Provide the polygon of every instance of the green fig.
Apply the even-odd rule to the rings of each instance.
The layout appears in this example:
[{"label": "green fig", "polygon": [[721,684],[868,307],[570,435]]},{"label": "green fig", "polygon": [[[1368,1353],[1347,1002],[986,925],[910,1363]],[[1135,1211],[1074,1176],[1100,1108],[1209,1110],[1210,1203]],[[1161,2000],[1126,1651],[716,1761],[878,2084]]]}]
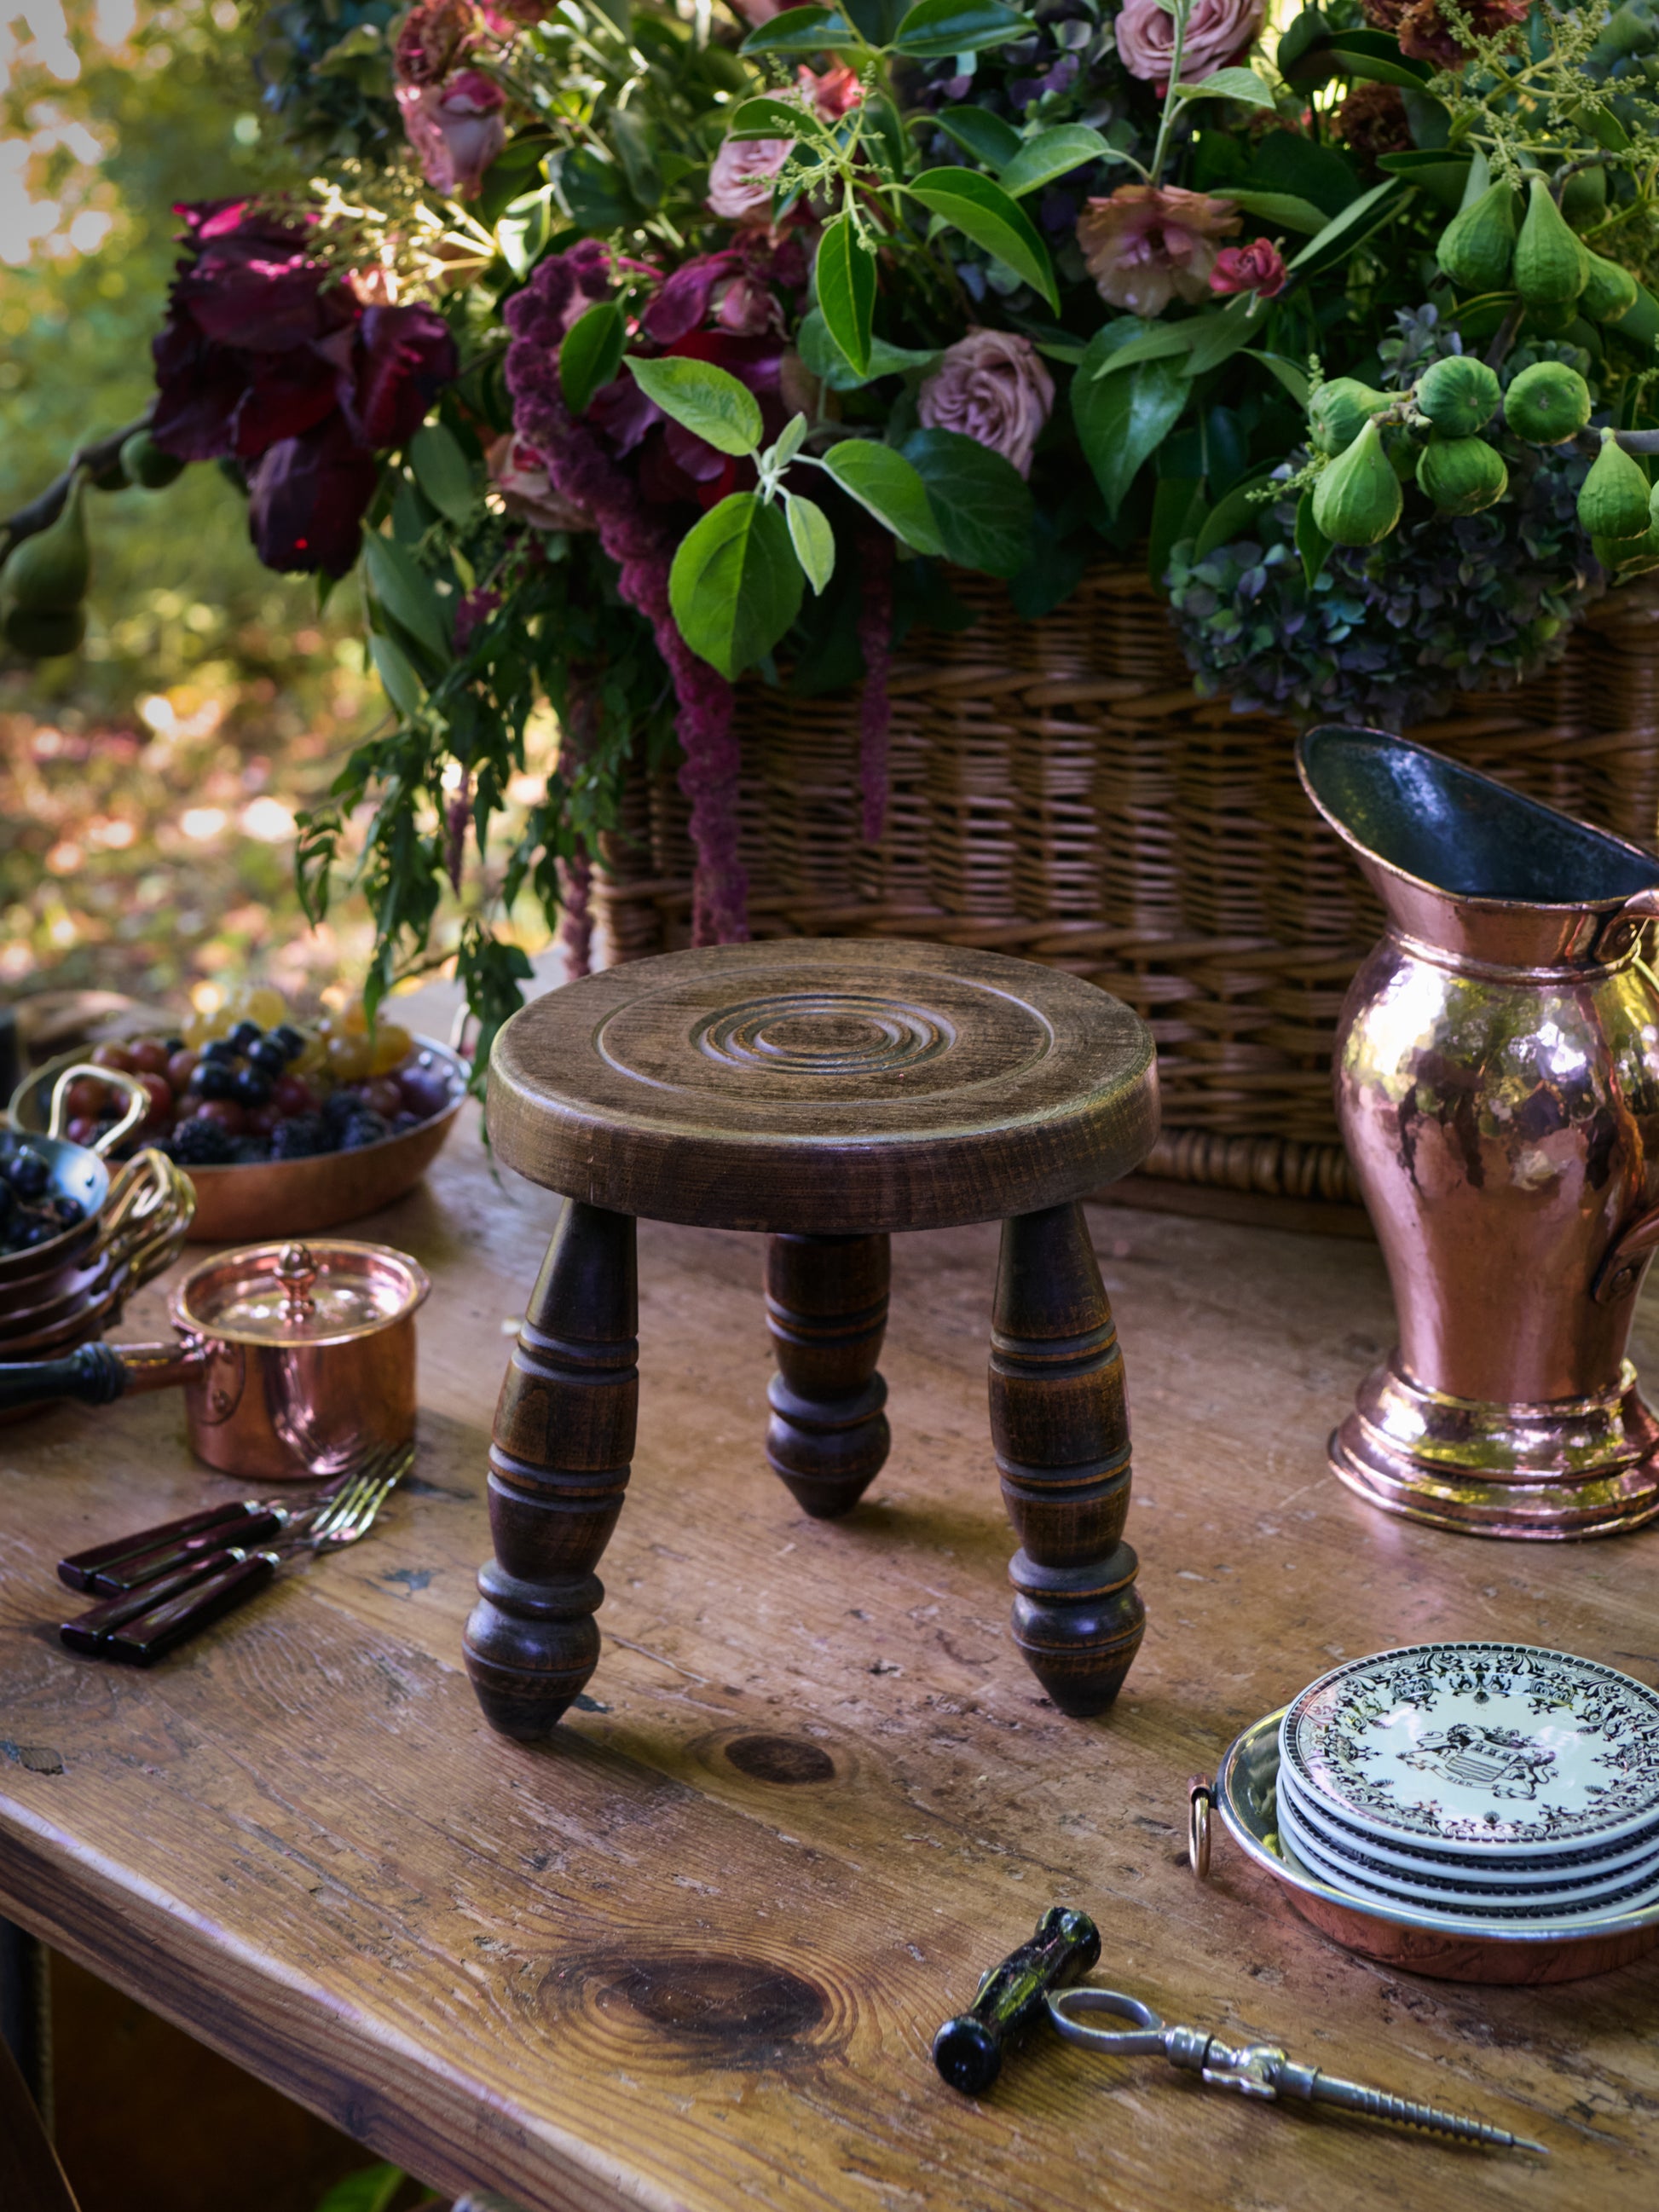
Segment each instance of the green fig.
[{"label": "green fig", "polygon": [[1419,380],[1415,394],[1416,410],[1444,437],[1463,439],[1480,430],[1494,416],[1502,397],[1501,386],[1494,371],[1478,359],[1467,356],[1449,356],[1433,363]]},{"label": "green fig", "polygon": [[1606,210],[1607,185],[1606,167],[1598,162],[1585,169],[1580,170],[1567,179],[1561,191],[1560,206],[1565,219],[1576,230],[1584,229],[1600,220]]},{"label": "green fig", "polygon": [[1386,455],[1376,421],[1369,418],[1353,442],[1323,470],[1312,493],[1312,517],[1322,533],[1334,544],[1358,547],[1376,544],[1394,531],[1404,503],[1400,482]]},{"label": "green fig", "polygon": [[1528,305],[1525,308],[1524,325],[1528,339],[1535,337],[1552,338],[1565,337],[1578,316],[1578,302],[1571,301]]},{"label": "green fig", "polygon": [[1501,455],[1486,441],[1474,435],[1432,439],[1419,459],[1417,472],[1418,485],[1441,512],[1461,515],[1480,513],[1503,497],[1508,487],[1508,470]]},{"label": "green fig", "polygon": [[131,483],[149,489],[162,489],[176,480],[187,463],[160,447],[145,429],[135,431],[124,443],[120,450],[121,466]]},{"label": "green fig", "polygon": [[1521,371],[1510,385],[1504,397],[1504,418],[1508,429],[1529,444],[1552,445],[1567,442],[1588,424],[1593,404],[1589,386],[1577,370],[1561,362],[1539,362]]},{"label": "green fig", "polygon": [[86,594],[90,575],[90,550],[84,518],[85,478],[78,472],[59,514],[49,526],[24,539],[10,553],[0,572],[0,590],[16,607],[32,611],[63,611],[76,607]]},{"label": "green fig", "polygon": [[1588,250],[1589,277],[1579,303],[1581,313],[1596,321],[1617,320],[1635,305],[1638,289],[1635,276],[1620,264]]},{"label": "green fig", "polygon": [[1651,529],[1640,538],[1618,539],[1592,537],[1592,550],[1598,563],[1607,571],[1626,579],[1659,567],[1659,533]]},{"label": "green fig", "polygon": [[1515,249],[1513,268],[1515,288],[1529,307],[1560,307],[1575,301],[1584,289],[1589,272],[1587,252],[1565,221],[1545,179],[1535,175],[1531,181],[1528,210]]},{"label": "green fig", "polygon": [[1401,395],[1374,391],[1355,379],[1344,377],[1322,385],[1308,402],[1311,441],[1316,450],[1333,457],[1346,451],[1370,417],[1398,404]]},{"label": "green fig", "polygon": [[1576,508],[1581,526],[1589,536],[1613,539],[1644,537],[1650,526],[1650,486],[1640,463],[1620,446],[1613,428],[1604,428],[1601,433],[1601,449],[1579,491]]},{"label": "green fig", "polygon": [[1442,236],[1436,252],[1440,268],[1462,291],[1481,294],[1508,289],[1516,234],[1516,196],[1510,184],[1498,183],[1455,216]]},{"label": "green fig", "polygon": [[85,611],[80,605],[66,610],[40,610],[15,605],[9,610],[0,627],[8,643],[29,659],[41,659],[73,653],[82,642],[86,625]]}]

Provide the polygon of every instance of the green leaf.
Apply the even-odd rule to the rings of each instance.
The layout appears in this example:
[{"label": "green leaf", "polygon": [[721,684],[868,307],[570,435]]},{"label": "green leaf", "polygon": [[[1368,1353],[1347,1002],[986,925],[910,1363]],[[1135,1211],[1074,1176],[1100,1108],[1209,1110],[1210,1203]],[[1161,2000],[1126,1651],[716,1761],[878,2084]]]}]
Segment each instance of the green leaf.
[{"label": "green leaf", "polygon": [[1180,90],[1182,101],[1214,98],[1228,99],[1254,106],[1271,108],[1276,104],[1271,88],[1251,70],[1242,67],[1227,67],[1217,70],[1196,84],[1182,86]]},{"label": "green leaf", "polygon": [[523,278],[545,246],[550,230],[554,186],[550,183],[510,200],[495,227],[495,245],[516,276]]},{"label": "green leaf", "polygon": [[731,681],[774,648],[799,612],[804,580],[787,526],[776,507],[763,504],[752,492],[729,495],[692,527],[677,551],[670,575],[671,611],[687,645]]},{"label": "green leaf", "polygon": [[421,428],[410,441],[407,453],[421,491],[435,508],[459,528],[470,522],[477,508],[481,490],[475,482],[472,468],[456,438],[439,423]]},{"label": "green leaf", "polygon": [[631,194],[642,210],[650,210],[658,206],[662,198],[663,184],[648,128],[631,108],[611,106],[604,111],[603,126],[618,157]]},{"label": "green leaf", "polygon": [[425,703],[425,687],[409,659],[392,639],[381,633],[372,633],[368,639],[369,649],[385,691],[401,716],[411,720]]},{"label": "green leaf", "polygon": [[[1240,182],[1248,189],[1296,196],[1322,209],[1328,219],[1340,214],[1366,188],[1354,168],[1333,146],[1322,145],[1285,129],[1267,128],[1257,143],[1256,149]],[[1214,189],[1225,191],[1224,182]]]},{"label": "green leaf", "polygon": [[1426,83],[1434,72],[1429,64],[1413,61],[1403,54],[1395,36],[1381,31],[1356,29],[1339,31],[1324,50],[1343,74],[1378,82],[1415,88]]},{"label": "green leaf", "polygon": [[1122,343],[1113,346],[1090,372],[1097,379],[1129,368],[1144,360],[1184,356],[1189,352],[1197,325],[1196,319],[1176,324],[1153,323],[1145,327],[1141,335],[1130,337]]},{"label": "green leaf", "polygon": [[1125,157],[1097,131],[1078,123],[1048,129],[1024,143],[1002,169],[1000,181],[1006,192],[1018,198],[1081,167],[1101,160],[1121,161]]},{"label": "green leaf", "polygon": [[823,52],[856,52],[865,44],[859,33],[836,10],[818,7],[802,7],[788,9],[749,33],[738,51],[744,55],[770,54],[809,58]]},{"label": "green leaf", "polygon": [[921,479],[947,559],[1004,578],[1017,574],[1030,557],[1034,509],[1028,485],[1007,460],[970,437],[932,428],[915,432],[906,441],[902,453]]},{"label": "green leaf", "polygon": [[716,365],[679,356],[669,356],[657,361],[629,357],[625,363],[643,391],[667,415],[720,452],[739,457],[751,454],[759,446],[763,428],[760,407],[753,394],[738,380]]},{"label": "green leaf", "polygon": [[912,195],[947,222],[998,258],[1042,295],[1054,313],[1059,313],[1058,293],[1048,249],[1018,204],[990,179],[965,169],[936,168],[921,173],[908,187]]},{"label": "green leaf", "polygon": [[1311,395],[1310,381],[1304,369],[1296,362],[1267,350],[1246,347],[1243,351],[1250,357],[1261,362],[1297,404],[1305,408]]},{"label": "green leaf", "polygon": [[1115,520],[1136,473],[1177,422],[1190,395],[1190,379],[1165,361],[1139,362],[1127,377],[1095,378],[1091,362],[1102,335],[1098,333],[1071,386],[1071,405],[1079,439],[1105,502],[1109,520]]},{"label": "green leaf", "polygon": [[818,305],[830,336],[861,380],[870,374],[872,328],[876,290],[875,255],[862,243],[851,215],[843,214],[826,225],[822,234],[814,271]]},{"label": "green leaf", "polygon": [[1217,196],[1233,202],[1243,211],[1266,223],[1310,235],[1317,234],[1330,220],[1326,210],[1309,200],[1295,194],[1237,189],[1228,185],[1218,190]]},{"label": "green leaf", "polygon": [[825,514],[815,502],[799,495],[784,491],[783,501],[790,538],[797,557],[815,595],[821,594],[833,574],[836,557],[834,533]]},{"label": "green leaf", "polygon": [[638,220],[639,215],[617,164],[593,146],[584,145],[558,151],[549,157],[550,188],[562,210],[580,230],[597,234],[623,228]]},{"label": "green leaf", "polygon": [[364,547],[368,581],[373,596],[419,645],[431,653],[441,667],[450,660],[449,622],[433,586],[406,546],[373,530],[366,535]]},{"label": "green leaf", "polygon": [[[1289,81],[1304,82],[1302,76],[1292,80],[1292,72],[1304,57],[1311,57],[1328,44],[1332,29],[1328,18],[1316,8],[1307,8],[1296,16],[1284,31],[1276,50],[1275,61],[1280,74]],[[1310,60],[1310,69],[1316,69],[1316,64]]]},{"label": "green leaf", "polygon": [[1183,477],[1160,477],[1155,489],[1148,551],[1147,574],[1154,586],[1161,590],[1174,546],[1183,539],[1194,536],[1201,526],[1206,509],[1202,479]]},{"label": "green leaf", "polygon": [[1326,537],[1314,519],[1312,490],[1304,489],[1298,502],[1294,529],[1295,544],[1301,556],[1305,584],[1311,588],[1323,568],[1332,547],[1332,541]]},{"label": "green leaf", "polygon": [[596,392],[611,383],[618,373],[626,347],[627,324],[618,302],[600,301],[586,309],[569,329],[560,349],[558,368],[562,393],[571,415],[579,418],[586,413]]},{"label": "green leaf", "polygon": [[884,375],[927,371],[935,365],[940,356],[939,349],[924,351],[896,347],[878,337],[872,338],[867,371],[862,377],[850,365],[830,335],[821,310],[814,308],[803,320],[797,333],[797,346],[807,372],[836,391],[850,391]]},{"label": "green leaf", "polygon": [[1359,197],[1307,243],[1287,265],[1291,271],[1311,275],[1346,254],[1386,218],[1391,202],[1409,188],[1403,179],[1390,176]]},{"label": "green leaf", "polygon": [[1194,548],[1194,561],[1203,560],[1218,546],[1249,532],[1263,504],[1250,495],[1269,480],[1270,466],[1259,469],[1234,486],[1218,501],[1200,532]]},{"label": "green leaf", "polygon": [[1632,143],[1629,132],[1619,118],[1611,109],[1603,107],[1596,110],[1580,109],[1579,118],[1584,130],[1592,141],[1605,150],[1617,153],[1627,150]]},{"label": "green leaf", "polygon": [[1002,4],[1000,0],[918,0],[902,20],[891,41],[892,51],[913,60],[942,59],[1007,43],[1029,27],[1028,19],[1014,8]]},{"label": "green leaf", "polygon": [[1000,169],[1018,155],[1023,143],[1019,133],[1004,119],[982,108],[972,105],[943,110],[933,118],[937,126],[965,151],[988,167]]},{"label": "green leaf", "polygon": [[1188,327],[1191,336],[1191,350],[1185,373],[1193,379],[1210,372],[1245,346],[1250,337],[1261,334],[1265,319],[1261,315],[1253,299],[1248,295],[1237,297],[1225,309],[1197,317]]},{"label": "green leaf", "polygon": [[916,552],[936,556],[945,551],[945,543],[931,506],[926,484],[912,464],[890,447],[872,440],[848,439],[831,447],[821,464],[850,496]]},{"label": "green leaf", "polygon": [[803,105],[767,94],[747,99],[729,114],[726,126],[726,139],[795,139],[806,134],[811,119]]},{"label": "green leaf", "polygon": [[316,2212],[386,2212],[405,2178],[402,2171],[391,2164],[378,2164],[354,2172],[335,2185],[316,2207]]}]

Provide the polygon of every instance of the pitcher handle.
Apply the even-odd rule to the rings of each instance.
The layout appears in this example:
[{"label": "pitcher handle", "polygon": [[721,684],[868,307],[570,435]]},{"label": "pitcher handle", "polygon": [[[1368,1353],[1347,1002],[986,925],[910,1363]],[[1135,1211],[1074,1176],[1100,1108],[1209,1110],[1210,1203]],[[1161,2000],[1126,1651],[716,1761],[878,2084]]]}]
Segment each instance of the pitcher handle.
[{"label": "pitcher handle", "polygon": [[[1607,1305],[1633,1292],[1644,1264],[1659,1244],[1659,1207],[1638,1216],[1618,1234],[1604,1255],[1590,1287],[1595,1302]],[[1659,918],[1659,886],[1636,892],[1604,925],[1595,946],[1596,957],[1610,961],[1624,957],[1638,940],[1643,929]]]},{"label": "pitcher handle", "polygon": [[1604,923],[1595,947],[1595,956],[1598,960],[1611,961],[1621,958],[1638,943],[1643,928],[1659,919],[1659,885],[1636,892]]}]

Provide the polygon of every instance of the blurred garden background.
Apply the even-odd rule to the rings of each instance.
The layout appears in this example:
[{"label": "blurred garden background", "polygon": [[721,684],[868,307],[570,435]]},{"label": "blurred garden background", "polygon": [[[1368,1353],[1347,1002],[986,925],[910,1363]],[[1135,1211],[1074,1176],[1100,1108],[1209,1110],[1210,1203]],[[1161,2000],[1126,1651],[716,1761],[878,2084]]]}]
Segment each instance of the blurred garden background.
[{"label": "blurred garden background", "polygon": [[[355,740],[380,720],[384,702],[362,652],[355,578],[322,610],[313,579],[283,579],[260,567],[247,540],[244,498],[211,467],[198,467],[161,494],[134,488],[91,500],[95,564],[82,653],[37,665],[0,664],[0,996],[91,986],[178,1003],[254,975],[309,1003],[323,984],[359,976],[372,939],[365,907],[342,898],[320,931],[305,923],[293,886],[295,815],[321,798]],[[255,71],[256,36],[234,0],[0,0],[0,514],[39,492],[84,441],[136,417],[152,391],[149,353],[174,258],[173,203],[224,195],[280,180],[280,149]],[[535,950],[547,933],[533,915],[523,940]],[[526,800],[542,787],[539,772],[513,795]]]}]

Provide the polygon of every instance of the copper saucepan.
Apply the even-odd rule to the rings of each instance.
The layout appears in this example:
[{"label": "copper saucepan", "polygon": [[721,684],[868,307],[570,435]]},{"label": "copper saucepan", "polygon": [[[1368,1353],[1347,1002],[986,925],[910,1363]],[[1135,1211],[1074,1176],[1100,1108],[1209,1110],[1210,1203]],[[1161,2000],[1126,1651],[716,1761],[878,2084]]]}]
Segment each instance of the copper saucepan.
[{"label": "copper saucepan", "polygon": [[134,1346],[88,1344],[63,1358],[0,1367],[0,1412],[63,1398],[102,1406],[125,1394],[183,1385],[191,1447],[210,1467],[251,1480],[313,1480],[344,1471],[378,1448],[400,1445],[413,1438],[416,1417],[416,1312],[430,1291],[429,1278],[414,1261],[388,1247],[333,1238],[243,1247],[216,1256],[190,1271],[168,1299],[178,1342]]}]

